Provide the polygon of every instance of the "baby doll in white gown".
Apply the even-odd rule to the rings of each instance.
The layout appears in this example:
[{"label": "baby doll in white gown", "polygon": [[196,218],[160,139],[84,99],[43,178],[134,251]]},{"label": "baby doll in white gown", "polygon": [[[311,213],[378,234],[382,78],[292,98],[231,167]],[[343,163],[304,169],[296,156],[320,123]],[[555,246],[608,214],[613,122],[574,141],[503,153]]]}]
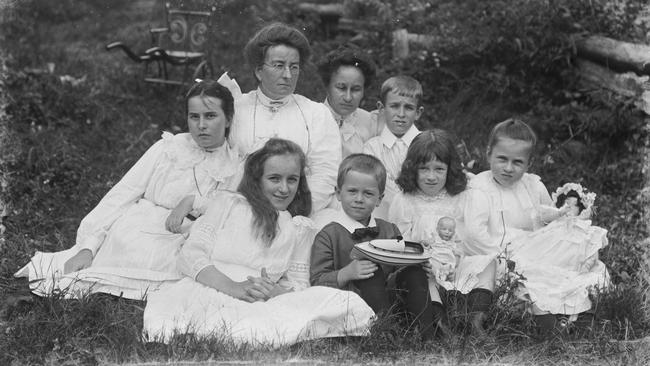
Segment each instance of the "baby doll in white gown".
[{"label": "baby doll in white gown", "polygon": [[[590,288],[597,286],[602,288],[610,281],[606,267],[598,258],[598,250],[607,245],[606,229],[593,225],[590,219],[595,193],[588,193],[578,184],[568,183],[557,190],[553,195],[553,200],[559,208],[547,207],[540,207],[538,213],[542,224],[550,218],[556,218],[547,225],[526,235],[519,237],[512,241],[510,248],[512,254],[511,258],[516,264],[516,271],[524,276],[525,295],[531,299],[537,308],[543,309],[551,313],[574,314],[587,305],[579,303],[589,300],[586,295]],[[573,298],[576,301],[566,301]]]},{"label": "baby doll in white gown", "polygon": [[444,216],[438,220],[436,227],[436,233],[431,238],[423,241],[432,255],[430,261],[435,278],[430,280],[429,287],[435,287],[436,283],[441,285],[448,284],[454,281],[454,276],[461,252],[459,248],[460,241],[456,235],[456,222],[452,217]]}]

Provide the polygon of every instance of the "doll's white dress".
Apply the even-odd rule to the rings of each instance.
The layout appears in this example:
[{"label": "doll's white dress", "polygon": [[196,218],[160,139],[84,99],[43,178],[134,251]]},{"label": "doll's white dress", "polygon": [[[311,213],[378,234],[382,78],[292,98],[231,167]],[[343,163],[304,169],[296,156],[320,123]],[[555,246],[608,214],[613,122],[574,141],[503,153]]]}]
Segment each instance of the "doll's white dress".
[{"label": "doll's white dress", "polygon": [[[90,292],[102,292],[134,299],[141,299],[163,282],[181,279],[181,275],[176,266],[176,254],[185,240],[192,222],[186,219],[182,226],[183,233],[176,234],[166,230],[165,223],[172,209],[187,195],[196,195],[195,205],[201,206],[218,191],[235,189],[239,174],[240,159],[227,143],[210,153],[198,146],[189,133],[173,135],[164,131],[161,139],[150,148],[82,221],[77,232],[76,243],[72,248],[54,253],[36,252],[29,263],[14,275],[29,278],[33,293],[47,295],[59,290],[66,297],[77,297]],[[64,262],[83,249],[90,249],[94,256],[91,266],[83,270],[63,275]]]},{"label": "doll's white dress", "polygon": [[456,220],[456,237],[460,240],[459,251],[463,254],[456,267],[456,258],[451,247],[443,245],[432,245],[432,257],[445,266],[455,266],[455,274],[452,280],[437,279],[437,284],[449,290],[456,290],[466,293],[473,289],[478,282],[478,276],[495,257],[486,255],[476,255],[472,253],[464,253],[463,239],[464,235],[464,229],[462,209],[465,198],[465,192],[451,197],[444,188],[438,195],[432,197],[421,193],[410,194],[401,192],[394,197],[389,210],[389,221],[396,224],[406,240],[420,242],[428,241],[430,242],[437,241],[437,224],[439,219],[446,216]]},{"label": "doll's white dress", "polygon": [[[373,312],[356,293],[321,286],[309,287],[309,256],[315,233],[311,220],[301,216],[291,217],[287,211],[279,212],[277,237],[268,246],[254,235],[252,210],[242,195],[225,193],[212,203],[206,214],[197,220],[188,239],[179,256],[179,268],[187,277],[178,282],[163,285],[159,290],[149,295],[144,314],[144,333],[149,341],[169,341],[174,334],[192,333],[197,336],[214,336],[232,341],[235,345],[268,346],[276,347],[316,338],[350,335],[367,335]],[[295,291],[274,297],[265,302],[247,303],[194,281],[200,271],[213,264],[220,271],[234,281],[244,281],[249,276],[259,277],[264,267],[272,280]]]},{"label": "doll's white dress", "polygon": [[512,253],[511,259],[516,263],[515,269],[524,276],[525,295],[540,309],[557,314],[577,314],[590,308],[591,304],[588,298],[589,289],[597,286],[603,289],[609,283],[609,275],[604,263],[598,259],[598,251],[608,244],[607,230],[591,224],[591,220],[566,216],[555,220],[542,228],[515,239],[510,245]]},{"label": "doll's white dress", "polygon": [[541,311],[559,314],[573,315],[590,309],[589,289],[595,286],[605,287],[609,281],[609,276],[603,262],[597,261],[586,271],[576,271],[587,262],[592,262],[599,248],[606,244],[605,229],[591,226],[589,221],[574,218],[560,219],[540,229],[540,214],[545,207],[552,206],[551,197],[538,176],[526,173],[511,187],[500,186],[494,179],[490,170],[477,175],[471,182],[471,189],[465,208],[465,225],[469,247],[476,251],[501,256],[515,261],[515,271],[523,276],[520,296],[528,300]]}]

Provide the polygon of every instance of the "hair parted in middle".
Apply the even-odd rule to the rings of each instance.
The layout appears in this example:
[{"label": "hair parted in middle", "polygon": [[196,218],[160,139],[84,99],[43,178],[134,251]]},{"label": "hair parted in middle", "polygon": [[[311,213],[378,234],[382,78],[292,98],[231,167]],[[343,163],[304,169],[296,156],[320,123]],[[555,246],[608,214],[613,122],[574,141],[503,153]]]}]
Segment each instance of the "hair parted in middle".
[{"label": "hair parted in middle", "polygon": [[267,50],[271,47],[279,45],[283,45],[294,48],[299,52],[301,67],[310,61],[312,51],[308,40],[304,34],[295,28],[279,22],[267,25],[261,29],[249,40],[244,49],[244,55],[249,66],[253,68],[261,67],[265,61]]},{"label": "hair parted in middle", "polygon": [[277,234],[277,222],[279,213],[264,194],[261,187],[261,180],[264,174],[264,167],[267,160],[273,156],[288,155],[294,156],[298,159],[300,167],[300,176],[297,191],[293,200],[286,210],[293,216],[299,215],[308,216],[311,212],[312,200],[305,173],[306,163],[306,157],[299,145],[286,139],[272,138],[266,142],[262,148],[250,154],[245,161],[244,173],[241,181],[237,189],[247,200],[251,207],[254,217],[254,225],[258,231],[258,235],[270,243],[274,240]]},{"label": "hair parted in middle", "polygon": [[398,75],[389,78],[383,82],[380,91],[380,101],[385,104],[387,93],[392,92],[398,95],[414,98],[416,100],[417,106],[421,106],[423,94],[421,83],[412,77],[405,75]]},{"label": "hair parted in middle", "polygon": [[386,169],[382,162],[377,158],[371,155],[360,153],[356,153],[348,156],[343,160],[339,166],[337,178],[337,186],[340,190],[345,182],[345,178],[350,171],[354,171],[366,174],[373,175],[377,181],[380,194],[383,194],[385,189],[387,176]]},{"label": "hair parted in middle", "polygon": [[489,154],[494,146],[498,143],[499,138],[509,138],[515,140],[520,140],[530,142],[532,146],[531,156],[537,144],[537,136],[533,129],[526,123],[520,119],[514,118],[510,118],[497,124],[491,130],[488,140],[487,150]]},{"label": "hair parted in middle", "polygon": [[370,58],[365,51],[352,44],[345,44],[330,52],[325,57],[323,61],[318,64],[318,72],[325,86],[329,85],[332,76],[341,66],[350,66],[358,68],[364,77],[364,88],[367,89],[372,82],[376,74],[376,67],[374,63]]},{"label": "hair parted in middle", "polygon": [[[193,97],[198,96],[202,98],[207,97],[211,97],[219,99],[221,102],[221,107],[227,120],[231,123],[234,113],[234,99],[230,91],[224,86],[213,80],[206,79],[195,82],[188,90],[185,97],[185,114],[187,117],[189,99]],[[225,137],[229,136],[230,127],[226,127],[225,132]]]},{"label": "hair parted in middle", "polygon": [[399,175],[396,181],[404,193],[415,193],[418,189],[418,171],[420,166],[434,160],[447,164],[447,175],[445,188],[450,195],[455,195],[466,189],[467,183],[467,177],[461,165],[461,160],[455,147],[456,145],[455,140],[450,132],[440,129],[431,129],[422,132],[416,136],[409,147]]}]

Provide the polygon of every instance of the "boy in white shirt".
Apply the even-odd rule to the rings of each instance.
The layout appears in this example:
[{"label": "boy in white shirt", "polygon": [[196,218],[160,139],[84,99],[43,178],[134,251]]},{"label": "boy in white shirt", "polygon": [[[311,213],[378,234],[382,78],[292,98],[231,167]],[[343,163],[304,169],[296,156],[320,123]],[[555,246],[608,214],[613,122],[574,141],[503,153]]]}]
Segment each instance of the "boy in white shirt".
[{"label": "boy in white shirt", "polygon": [[408,149],[412,141],[420,132],[414,124],[422,115],[423,109],[421,102],[423,93],[421,83],[409,76],[401,75],[389,78],[382,85],[380,93],[380,100],[377,104],[378,108],[378,119],[385,121],[385,126],[380,135],[370,139],[365,143],[363,152],[377,157],[384,165],[387,171],[387,177],[385,193],[381,204],[374,212],[375,218],[388,219],[388,209],[393,197],[399,190],[395,181],[399,174]]}]

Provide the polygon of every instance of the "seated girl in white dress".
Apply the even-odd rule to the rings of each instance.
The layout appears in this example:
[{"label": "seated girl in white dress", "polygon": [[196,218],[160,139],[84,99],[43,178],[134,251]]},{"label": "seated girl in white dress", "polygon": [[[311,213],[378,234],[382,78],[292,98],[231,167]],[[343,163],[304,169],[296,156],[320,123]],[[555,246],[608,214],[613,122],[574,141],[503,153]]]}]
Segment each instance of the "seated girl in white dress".
[{"label": "seated girl in white dress", "polygon": [[161,139],[150,148],[82,221],[77,232],[76,244],[70,249],[54,253],[37,252],[28,264],[15,274],[29,278],[33,292],[44,296],[60,289],[66,297],[74,297],[86,292],[103,292],[139,300],[164,281],[177,280],[182,277],[176,266],[176,256],[188,233],[191,221],[185,218],[194,205],[200,205],[221,190],[235,188],[240,160],[227,141],[229,129],[234,111],[233,98],[228,90],[214,81],[202,81],[193,85],[187,94],[183,108],[187,111],[188,133],[173,135],[164,131]]},{"label": "seated girl in white dress", "polygon": [[352,292],[325,287],[307,287],[309,283],[309,255],[315,232],[310,220],[304,216],[311,211],[311,197],[305,176],[305,157],[299,146],[288,140],[270,139],[261,149],[249,155],[246,161],[244,175],[236,193],[224,193],[211,202],[205,215],[198,219],[179,255],[179,268],[186,277],[178,282],[165,285],[159,290],[149,295],[144,314],[144,332],[149,340],[167,341],[175,334],[191,333],[197,336],[215,336],[230,339],[237,345],[282,346],[314,338],[367,334],[373,312],[358,295]]},{"label": "seated girl in white dress", "polygon": [[[603,229],[588,229],[586,235],[583,229],[590,224],[583,220],[574,218],[561,218],[568,209],[552,209],[553,202],[546,188],[538,176],[527,173],[537,139],[533,130],[525,123],[516,119],[509,119],[496,125],[490,134],[488,146],[488,160],[491,170],[480,173],[472,179],[470,192],[464,212],[468,241],[476,248],[487,254],[510,256],[515,262],[515,270],[524,276],[521,295],[529,301],[531,312],[536,315],[555,314],[576,315],[590,309],[589,289],[596,286],[606,286],[609,276],[603,263],[599,262],[587,269],[575,266],[593,255],[595,247],[599,248],[606,243]],[[578,256],[583,258],[565,261],[567,255],[576,255],[575,248],[592,248]],[[543,323],[542,331],[546,333],[545,327],[553,326],[554,321],[548,322],[542,318],[537,320]],[[561,237],[569,233],[567,242]]]},{"label": "seated girl in white dress", "polygon": [[[397,225],[406,240],[421,242],[435,241],[438,221],[443,217],[456,219],[458,235],[462,238],[463,228],[462,213],[467,177],[463,171],[453,138],[447,131],[436,129],[420,132],[409,147],[399,175],[396,181],[402,191],[397,194],[390,205],[389,220]],[[434,282],[430,287],[431,297],[435,308],[442,309],[442,301],[438,290],[438,286],[451,290],[455,290],[467,295],[470,306],[469,312],[473,314],[484,314],[491,301],[491,292],[492,288],[488,282],[491,278],[485,279],[483,273],[492,261],[493,257],[481,255],[462,241],[458,253],[463,255],[453,277],[453,281],[445,280],[436,280],[433,266],[429,266],[430,281]],[[444,250],[445,257],[451,253],[452,259],[445,259],[437,256],[433,259],[445,261],[454,261],[453,255],[450,251]]]}]

